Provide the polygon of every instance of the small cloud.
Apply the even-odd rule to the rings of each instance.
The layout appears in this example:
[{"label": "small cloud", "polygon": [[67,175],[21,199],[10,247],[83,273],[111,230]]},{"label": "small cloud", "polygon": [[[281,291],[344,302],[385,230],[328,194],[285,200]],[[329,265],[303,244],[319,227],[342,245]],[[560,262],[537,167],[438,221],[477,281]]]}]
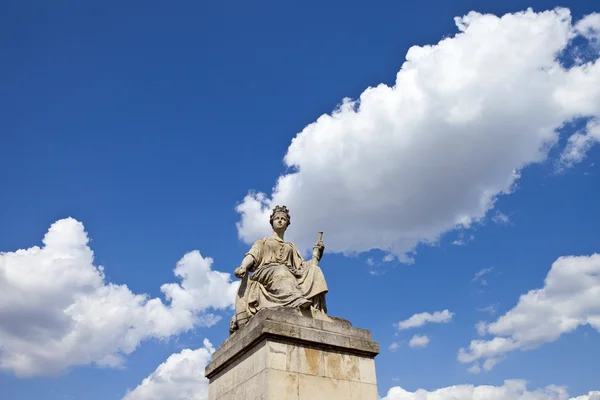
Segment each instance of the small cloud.
[{"label": "small cloud", "polygon": [[485,361],[483,364],[483,369],[486,371],[490,371],[495,365],[501,361],[501,359],[495,358],[491,358],[486,360]]},{"label": "small cloud", "polygon": [[570,168],[575,164],[582,161],[587,155],[587,153],[592,146],[600,142],[600,122],[596,119],[590,119],[584,128],[575,133],[568,138],[567,144],[562,153],[556,171],[561,172],[566,168]]},{"label": "small cloud", "polygon": [[414,335],[411,339],[408,345],[412,348],[422,348],[427,347],[430,342],[430,340],[428,336],[424,335]]},{"label": "small cloud", "polygon": [[486,312],[492,314],[492,315],[496,313],[497,311],[497,305],[499,304],[495,303],[497,304],[492,304],[486,307],[480,308],[476,308],[477,311],[482,312]]},{"label": "small cloud", "polygon": [[377,276],[381,275],[386,271],[383,271],[379,263],[374,260],[373,257],[368,257],[365,262],[369,266],[368,273],[373,276]]},{"label": "small cloud", "polygon": [[472,280],[472,282],[477,282],[481,284],[483,286],[487,286],[488,283],[486,279],[482,278],[487,274],[489,273],[493,270],[493,266],[488,268],[484,268],[478,271],[475,275]]},{"label": "small cloud", "polygon": [[475,327],[479,336],[485,336],[487,333],[487,324],[485,323],[486,322],[480,321],[476,323]]},{"label": "small cloud", "polygon": [[495,215],[492,217],[492,221],[497,224],[502,225],[506,225],[510,224],[510,220],[508,216],[499,211],[497,211]]},{"label": "small cloud", "polygon": [[594,175],[594,174],[595,173],[588,171],[594,167],[595,163],[590,163],[587,167],[584,173],[585,176]]},{"label": "small cloud", "polygon": [[393,352],[397,351],[400,347],[400,343],[396,341],[393,341],[388,348],[391,352]]},{"label": "small cloud", "polygon": [[396,258],[393,254],[389,253],[390,254],[386,254],[383,258],[383,261],[386,262],[392,262]]},{"label": "small cloud", "polygon": [[450,322],[455,314],[446,309],[442,311],[437,311],[432,314],[427,312],[415,314],[409,318],[405,320],[399,322],[395,325],[399,330],[403,330],[407,329],[420,327],[428,323],[446,323]]},{"label": "small cloud", "polygon": [[473,374],[479,374],[481,371],[481,369],[477,363],[476,363],[469,367],[467,371]]},{"label": "small cloud", "polygon": [[464,232],[460,232],[457,239],[452,242],[453,245],[458,246],[463,246],[470,242],[470,241],[474,240],[474,236],[475,235],[471,234],[467,236]]}]

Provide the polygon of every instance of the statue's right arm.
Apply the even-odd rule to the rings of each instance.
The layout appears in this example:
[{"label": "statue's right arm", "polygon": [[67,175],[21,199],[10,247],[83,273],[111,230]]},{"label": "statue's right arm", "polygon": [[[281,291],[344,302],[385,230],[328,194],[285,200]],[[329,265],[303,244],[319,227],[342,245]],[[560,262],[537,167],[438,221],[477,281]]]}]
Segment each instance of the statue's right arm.
[{"label": "statue's right arm", "polygon": [[247,254],[242,261],[241,265],[240,266],[246,270],[247,270],[252,267],[255,261],[254,257],[252,255],[248,254]]},{"label": "statue's right arm", "polygon": [[242,278],[253,265],[255,260],[254,257],[248,254],[244,258],[241,263],[239,267],[235,270],[234,275],[239,278]]}]

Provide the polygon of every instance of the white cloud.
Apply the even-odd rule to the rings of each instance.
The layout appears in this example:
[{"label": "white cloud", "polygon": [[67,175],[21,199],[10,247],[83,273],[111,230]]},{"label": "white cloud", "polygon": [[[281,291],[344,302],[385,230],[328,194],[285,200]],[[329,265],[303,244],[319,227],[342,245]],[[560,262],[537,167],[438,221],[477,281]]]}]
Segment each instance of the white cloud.
[{"label": "white cloud", "polygon": [[498,224],[504,225],[508,225],[510,222],[510,218],[506,215],[499,211],[497,211],[495,215],[492,217],[492,221]]},{"label": "white cloud", "polygon": [[488,358],[490,359],[486,359],[483,364],[483,369],[486,371],[490,371],[495,365],[501,361],[501,359],[495,358]]},{"label": "white cloud", "polygon": [[422,348],[427,347],[430,342],[430,340],[428,336],[424,335],[414,335],[409,342],[409,346],[412,348]]},{"label": "white cloud", "polygon": [[489,268],[484,268],[478,271],[475,275],[472,280],[472,282],[477,282],[484,286],[487,286],[488,282],[487,283],[487,279],[484,279],[484,276],[490,273],[493,269],[493,267],[487,267]]},{"label": "white cloud", "polygon": [[475,327],[477,332],[479,336],[484,336],[486,335],[487,327],[486,323],[484,321],[480,321],[476,323]]},{"label": "white cloud", "polygon": [[397,351],[400,347],[400,343],[396,341],[393,341],[388,348],[389,350],[393,352]]},{"label": "white cloud", "polygon": [[[381,249],[408,261],[418,243],[435,243],[444,232],[468,226],[486,217],[498,195],[511,193],[523,167],[546,160],[550,147],[558,143],[559,135],[556,130],[575,117],[600,117],[600,62],[595,61],[565,69],[556,58],[579,31],[572,25],[569,10],[562,8],[538,13],[529,10],[500,17],[472,12],[455,20],[460,32],[433,45],[411,47],[392,87],[382,84],[366,89],[357,101],[347,99],[330,115],[323,115],[302,130],[293,140],[283,160],[290,170],[279,177],[271,194],[250,192],[236,208],[240,215],[237,234],[248,243],[269,233],[268,216],[275,204],[286,204],[292,212],[291,238],[303,249],[311,247],[318,231],[324,231],[327,250],[349,253]],[[597,28],[597,18],[589,18],[584,25]]]},{"label": "white cloud", "polygon": [[472,373],[473,374],[479,374],[481,372],[481,368],[480,368],[479,364],[475,363],[470,367],[468,368],[468,372]]},{"label": "white cloud", "polygon": [[460,232],[459,233],[458,238],[453,241],[452,244],[456,246],[463,246],[470,242],[474,240],[474,236],[473,234],[467,235],[462,231]]},{"label": "white cloud", "polygon": [[409,318],[405,320],[398,322],[395,326],[400,330],[402,330],[420,327],[428,323],[447,323],[451,321],[455,313],[453,313],[446,309],[446,310],[433,312],[433,314],[426,312],[415,314]]},{"label": "white cloud", "polygon": [[232,306],[238,283],[232,283],[229,274],[211,270],[213,259],[202,257],[198,250],[187,253],[177,264],[173,272],[182,282],[163,285],[161,289],[168,302],[142,294],[133,294],[127,286],[106,282],[103,266],[95,266],[93,252],[88,246],[88,237],[81,223],[68,217],[54,223],[43,239],[43,246],[9,252],[0,253],[0,369],[22,376],[53,374],[75,365],[95,364],[116,367],[123,365],[123,355],[133,352],[142,340],[153,338],[163,339],[186,331],[198,325],[210,326],[220,319],[209,311],[213,309],[222,309]]},{"label": "white cloud", "polygon": [[395,259],[394,258],[391,254],[387,254],[383,257],[383,261],[386,262],[391,262]]},{"label": "white cloud", "polygon": [[568,142],[566,147],[561,155],[561,160],[562,166],[570,167],[576,163],[581,162],[585,157],[587,152],[592,146],[600,141],[600,122],[597,120],[592,120],[587,123],[585,131],[581,133],[576,133],[569,137]]},{"label": "white cloud", "polygon": [[575,398],[571,399],[574,400],[600,400],[600,391],[592,391],[585,395],[579,396]]},{"label": "white cloud", "polygon": [[204,368],[210,361],[212,354],[215,350],[210,342],[205,338],[204,347],[195,350],[185,349],[179,353],[173,354],[149,376],[143,380],[141,384],[124,396],[123,400],[206,400],[208,396],[208,380],[204,376]]},{"label": "white cloud", "polygon": [[457,359],[464,364],[482,360],[488,362],[489,370],[507,353],[518,349],[527,350],[535,348],[545,343],[553,342],[563,334],[571,332],[580,326],[588,324],[600,333],[600,253],[589,256],[575,256],[561,257],[554,262],[545,280],[542,288],[532,290],[521,296],[516,306],[492,323],[479,322],[476,327],[480,335],[493,335],[490,340],[472,340],[468,349],[460,348]]},{"label": "white cloud", "polygon": [[495,314],[497,311],[497,304],[491,304],[491,305],[484,307],[475,309],[477,310],[477,311],[490,313],[491,314]]},{"label": "white cloud", "polygon": [[584,36],[590,39],[600,40],[600,13],[593,13],[586,16],[579,21],[575,26],[577,31]]},{"label": "white cloud", "polygon": [[[522,380],[506,380],[502,386],[497,386],[485,385],[477,386],[464,384],[447,387],[435,390],[430,392],[423,389],[412,392],[407,391],[400,387],[394,387],[389,390],[387,396],[381,400],[565,400],[569,399],[569,395],[564,387],[553,385],[547,386],[546,388],[529,391],[526,382]],[[600,400],[600,392],[596,391],[585,395],[574,398],[570,398],[570,400]]]}]

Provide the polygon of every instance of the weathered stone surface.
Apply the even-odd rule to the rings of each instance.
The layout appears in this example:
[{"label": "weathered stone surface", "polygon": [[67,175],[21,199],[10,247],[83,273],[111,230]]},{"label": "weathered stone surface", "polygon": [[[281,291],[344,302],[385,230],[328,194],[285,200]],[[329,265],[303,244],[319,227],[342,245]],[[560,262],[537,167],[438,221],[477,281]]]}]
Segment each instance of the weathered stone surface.
[{"label": "weathered stone surface", "polygon": [[304,260],[300,252],[294,243],[285,241],[284,236],[290,222],[289,210],[284,206],[276,206],[270,217],[270,223],[273,229],[273,235],[255,241],[251,248],[245,255],[239,267],[234,271],[234,275],[242,280],[235,300],[235,312],[230,322],[230,334],[245,326],[251,318],[261,310],[283,307],[320,311],[323,315],[327,312],[326,301],[326,296],[328,289],[323,273],[319,266],[324,249],[324,245],[322,241],[322,232],[319,232],[317,240],[313,248],[312,259]]},{"label": "weathered stone surface", "polygon": [[323,347],[329,350],[345,351],[354,354],[360,354],[371,358],[379,353],[379,345],[371,340],[371,333],[367,330],[353,327],[348,321],[337,318],[330,322],[307,317],[300,315],[293,309],[268,309],[260,312],[241,330],[230,336],[213,355],[212,361],[206,368],[207,378],[229,363],[237,356],[258,342],[268,338],[275,342],[296,343],[314,347]]},{"label": "weathered stone surface", "polygon": [[255,315],[248,324],[228,338],[213,355],[213,360],[206,368],[206,376],[210,379],[209,400],[230,400],[234,399],[255,400],[330,400],[343,399],[378,400],[374,360],[379,350],[378,344],[372,341],[369,331],[352,327],[348,321],[333,318],[329,322],[299,315],[290,309],[275,310],[264,310]]}]

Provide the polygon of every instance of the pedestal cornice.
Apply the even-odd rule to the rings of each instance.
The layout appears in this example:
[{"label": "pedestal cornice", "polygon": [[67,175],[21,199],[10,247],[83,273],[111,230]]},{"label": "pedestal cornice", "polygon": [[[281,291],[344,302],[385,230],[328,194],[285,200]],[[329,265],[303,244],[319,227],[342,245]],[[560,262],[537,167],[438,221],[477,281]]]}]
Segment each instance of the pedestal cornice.
[{"label": "pedestal cornice", "polygon": [[349,321],[339,318],[327,316],[318,312],[311,313],[306,310],[307,316],[301,315],[294,309],[268,309],[260,312],[251,318],[248,324],[225,340],[218,350],[213,354],[212,361],[205,369],[205,374],[207,378],[211,379],[249,349],[264,340],[287,343],[293,343],[318,349],[333,350],[348,354],[372,358],[379,354],[379,345],[372,340],[370,331],[353,327]]}]

